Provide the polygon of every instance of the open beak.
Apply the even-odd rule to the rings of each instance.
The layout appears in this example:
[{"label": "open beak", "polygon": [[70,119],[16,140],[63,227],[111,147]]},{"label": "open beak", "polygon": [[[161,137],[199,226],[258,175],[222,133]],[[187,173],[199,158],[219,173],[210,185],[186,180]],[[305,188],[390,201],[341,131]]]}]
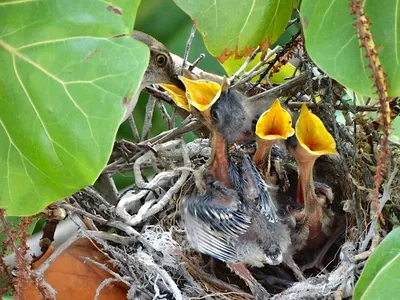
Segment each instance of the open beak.
[{"label": "open beak", "polygon": [[303,103],[299,118],[296,124],[296,131],[297,145],[294,147],[289,145],[289,150],[297,162],[299,174],[299,179],[297,193],[297,197],[299,205],[305,205],[306,213],[313,211],[317,202],[314,187],[312,171],[316,159],[322,155],[337,155],[335,140],[325,127],[321,120],[307,108],[307,106]]},{"label": "open beak", "polygon": [[180,85],[174,84],[160,84],[160,86],[164,88],[174,101],[176,105],[188,111],[193,111],[194,107],[201,115],[205,117],[209,115],[209,111],[211,107],[218,99],[221,93],[222,86],[216,82],[204,80],[193,80],[182,76],[178,76]]},{"label": "open beak", "polygon": [[258,138],[257,143],[257,150],[255,154],[253,159],[256,164],[261,163],[264,158],[268,155],[269,156],[272,145],[279,140],[285,140],[290,136],[294,135],[294,130],[292,126],[292,118],[289,112],[283,108],[280,103],[279,99],[276,99],[270,109],[264,112],[260,117],[257,122],[255,132]]},{"label": "open beak", "polygon": [[186,92],[178,87],[174,85],[170,84],[160,84],[160,85],[170,96],[176,105],[181,108],[187,111],[190,111],[190,106],[188,101],[186,97]]},{"label": "open beak", "polygon": [[204,80],[192,80],[184,77],[180,77],[186,88],[186,97],[190,105],[192,114],[200,119],[208,128],[212,133],[212,154],[209,162],[211,174],[227,186],[231,186],[231,182],[228,173],[227,147],[225,139],[217,131],[212,124],[212,119],[210,114],[211,108],[220,97],[222,93],[227,92],[229,84],[226,78],[224,78],[222,85],[215,82]]},{"label": "open beak", "polygon": [[219,98],[222,90],[222,86],[215,82],[204,80],[192,80],[185,77],[179,76],[180,80],[182,81],[185,86],[186,92],[186,97],[189,103],[192,108],[192,113],[197,116],[201,115],[205,121],[210,122],[210,111],[212,106]]}]

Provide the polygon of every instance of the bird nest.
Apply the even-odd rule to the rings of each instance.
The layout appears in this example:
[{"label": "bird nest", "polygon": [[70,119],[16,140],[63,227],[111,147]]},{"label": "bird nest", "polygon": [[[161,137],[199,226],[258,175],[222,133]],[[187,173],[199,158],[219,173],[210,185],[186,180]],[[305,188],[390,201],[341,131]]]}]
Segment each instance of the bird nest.
[{"label": "bird nest", "polygon": [[[199,299],[209,296],[220,299],[245,299],[251,296],[247,286],[221,262],[196,252],[187,241],[179,210],[180,203],[184,197],[202,191],[202,172],[206,167],[211,154],[209,139],[200,136],[204,131],[200,122],[191,116],[176,127],[171,125],[174,117],[167,114],[163,103],[168,97],[157,89],[153,89],[146,112],[144,135],[150,126],[154,107],[158,106],[170,128],[157,136],[135,142],[117,141],[108,165],[103,171],[102,189],[110,194],[106,197],[92,188],[86,188],[57,205],[81,217],[86,226],[82,226],[82,234],[96,240],[112,258],[112,262],[120,272],[120,279],[130,285],[129,299],[173,298],[178,299]],[[308,94],[323,90],[320,103],[310,105],[315,114],[319,116],[336,140],[339,158],[322,157],[318,160],[314,172],[315,178],[331,187],[334,194],[333,210],[343,222],[323,246],[298,252],[294,258],[307,279],[299,282],[289,268],[282,265],[250,269],[254,277],[273,295],[273,299],[333,299],[350,297],[367,258],[382,239],[398,222],[400,215],[399,176],[396,176],[400,161],[400,148],[397,144],[391,143],[391,155],[383,176],[384,180],[377,200],[374,193],[380,134],[373,129],[377,125],[362,112],[355,112],[356,107],[340,104],[345,118],[349,118],[349,112],[354,111],[355,124],[350,126],[337,122],[337,84],[326,77],[317,81],[309,72],[305,85],[291,87],[285,94],[289,96],[287,104],[295,110],[299,99],[289,95]],[[133,172],[135,180],[133,186],[120,194],[116,193],[110,176],[118,173]],[[197,132],[200,137],[186,143],[183,136],[190,132]],[[378,205],[386,225],[379,225]],[[289,165],[293,163],[289,157],[284,157],[283,163]],[[136,125],[131,122],[134,133]],[[109,233],[112,227],[115,233]],[[114,203],[108,199],[116,199]],[[297,184],[289,181],[292,186]]]},{"label": "bird nest", "polygon": [[[188,242],[179,210],[181,202],[185,196],[203,192],[202,174],[211,155],[210,143],[207,131],[198,119],[189,116],[176,127],[175,112],[169,114],[164,104],[172,102],[168,95],[156,87],[151,87],[142,134],[140,138],[134,119],[129,120],[136,142],[122,140],[116,142],[109,162],[99,179],[96,188],[88,187],[55,205],[79,217],[81,229],[80,235],[95,239],[111,257],[111,261],[120,272],[112,274],[130,287],[128,294],[128,299],[199,299],[209,297],[220,299],[245,299],[252,297],[247,286],[221,262],[196,252]],[[299,282],[290,269],[283,265],[250,269],[254,277],[273,295],[273,299],[337,299],[349,297],[368,257],[382,239],[398,222],[400,215],[400,201],[398,168],[400,163],[400,146],[394,143],[390,145],[391,155],[385,165],[382,184],[377,198],[375,191],[376,174],[381,134],[377,122],[369,118],[364,111],[377,110],[372,106],[359,107],[342,101],[343,87],[318,71],[312,63],[305,61],[303,70],[299,75],[278,86],[259,86],[255,89],[249,80],[262,73],[260,67],[244,74],[237,73],[231,79],[239,78],[235,86],[248,94],[258,94],[272,98],[287,96],[286,105],[293,110],[298,110],[302,102],[307,102],[312,111],[318,116],[336,140],[339,157],[322,157],[318,159],[314,169],[315,179],[330,186],[334,194],[332,209],[341,222],[326,243],[319,247],[300,251],[293,256],[306,278]],[[151,127],[153,111],[158,107],[169,130],[147,139]],[[113,175],[133,171],[134,177],[131,188],[118,193],[112,179]],[[296,188],[297,173],[290,155],[283,155],[283,163],[293,173],[288,175],[290,186]],[[188,142],[186,133],[197,133],[197,138]],[[337,114],[343,115],[344,122],[337,122]],[[319,95],[320,102],[313,101]],[[385,223],[377,222],[380,217]]]}]

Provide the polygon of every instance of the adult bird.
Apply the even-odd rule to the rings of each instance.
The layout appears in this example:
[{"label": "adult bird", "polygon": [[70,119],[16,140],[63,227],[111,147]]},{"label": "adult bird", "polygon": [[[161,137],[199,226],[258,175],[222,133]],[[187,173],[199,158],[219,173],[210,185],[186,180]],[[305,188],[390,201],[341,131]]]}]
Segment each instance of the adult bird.
[{"label": "adult bird", "polygon": [[179,71],[181,66],[177,66],[175,65],[170,53],[166,46],[148,34],[138,31],[133,31],[132,37],[137,40],[142,42],[147,45],[150,51],[149,63],[143,77],[138,91],[126,105],[126,112],[122,121],[125,121],[131,114],[137,103],[140,94],[143,89],[153,84],[166,83],[170,83],[183,88],[182,82],[178,78]]}]

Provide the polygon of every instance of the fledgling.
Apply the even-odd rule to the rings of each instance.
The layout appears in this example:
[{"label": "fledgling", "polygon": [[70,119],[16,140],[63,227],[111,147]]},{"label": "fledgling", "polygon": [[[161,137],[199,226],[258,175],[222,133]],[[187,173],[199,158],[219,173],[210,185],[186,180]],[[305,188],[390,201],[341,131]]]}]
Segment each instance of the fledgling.
[{"label": "fledgling", "polygon": [[328,236],[333,224],[334,216],[333,212],[329,208],[334,195],[329,194],[330,187],[320,186],[320,191],[326,193],[321,193],[321,196],[317,197],[313,176],[313,166],[318,157],[322,155],[337,155],[335,140],[326,129],[321,121],[317,116],[310,112],[306,105],[302,105],[300,115],[296,123],[296,135],[287,139],[287,146],[289,151],[296,161],[299,175],[296,200],[298,204],[304,208],[295,214],[296,220],[299,222],[304,221],[303,232],[308,246],[317,246],[323,242],[324,236]]},{"label": "fledgling", "polygon": [[212,176],[207,182],[207,190],[205,194],[187,198],[183,203],[182,212],[189,239],[197,250],[226,262],[230,268],[246,282],[257,299],[265,299],[269,294],[254,278],[246,268],[246,264],[253,266],[261,266],[265,264],[277,264],[281,263],[290,243],[289,230],[280,221],[276,213],[276,209],[267,192],[265,184],[249,156],[236,146],[228,152],[228,148],[232,143],[247,139],[247,135],[252,135],[250,126],[248,132],[242,130],[248,119],[244,110],[240,94],[236,91],[229,88],[226,79],[220,87],[212,83],[193,81],[181,78],[186,88],[187,98],[193,114],[204,122],[212,134],[212,154],[209,164],[209,170]]},{"label": "fledgling", "polygon": [[266,264],[275,265],[282,263],[287,255],[290,242],[289,230],[277,215],[275,207],[267,191],[265,184],[249,156],[242,151],[239,147],[233,146],[228,153],[229,173],[233,189],[228,188],[221,182],[210,175],[206,176],[206,194],[194,196],[185,199],[182,204],[182,213],[189,240],[196,250],[228,263],[230,268],[245,281],[252,291],[256,299],[264,299],[269,296],[268,292],[255,280],[245,266],[261,267]]}]

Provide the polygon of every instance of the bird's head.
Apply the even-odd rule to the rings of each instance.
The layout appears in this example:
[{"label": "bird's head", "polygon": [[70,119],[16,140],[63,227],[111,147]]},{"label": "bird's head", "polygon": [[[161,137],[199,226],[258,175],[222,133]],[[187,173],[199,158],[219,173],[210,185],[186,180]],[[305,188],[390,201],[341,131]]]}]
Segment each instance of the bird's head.
[{"label": "bird's head", "polygon": [[305,161],[315,161],[320,155],[338,155],[335,141],[332,135],[328,132],[323,123],[319,118],[319,117],[312,113],[305,104],[303,104],[295,128],[296,132],[295,136],[288,138],[287,143],[289,149],[293,149],[297,148],[296,151],[291,151],[295,158],[298,162]]},{"label": "bird's head", "polygon": [[179,87],[183,88],[183,84],[178,78],[178,66],[175,66],[174,62],[167,48],[160,42],[151,36],[142,32],[138,31],[134,31],[132,35],[133,38],[142,42],[148,46],[150,53],[149,63],[144,75],[142,82],[142,86],[143,88],[152,84],[167,83],[173,84]]},{"label": "bird's head", "polygon": [[[189,107],[193,114],[201,119],[204,124],[208,127],[211,132],[217,132],[225,139],[228,144],[234,143],[241,134],[241,130],[245,121],[245,111],[242,102],[241,95],[235,89],[230,89],[227,79],[225,77],[221,85],[215,82],[203,80],[192,80],[184,77],[180,77],[185,86],[186,92],[186,97]],[[178,96],[176,92],[173,98]]]},{"label": "bird's head", "polygon": [[272,141],[281,139],[285,140],[289,137],[293,135],[295,131],[292,126],[292,118],[290,113],[281,106],[280,102],[277,98],[270,108],[261,115],[257,122],[255,132],[257,136],[261,139],[268,140],[272,140]]}]

